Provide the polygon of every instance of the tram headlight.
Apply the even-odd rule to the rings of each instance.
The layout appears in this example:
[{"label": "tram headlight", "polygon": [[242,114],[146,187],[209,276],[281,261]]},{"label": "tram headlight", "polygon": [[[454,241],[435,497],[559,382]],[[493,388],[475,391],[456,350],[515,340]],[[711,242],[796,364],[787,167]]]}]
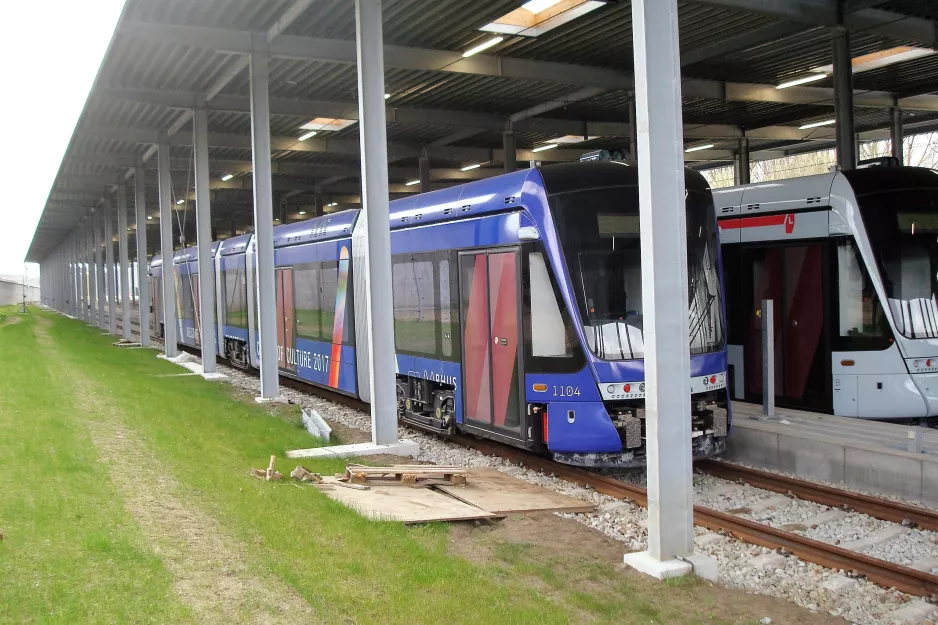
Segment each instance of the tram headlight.
[{"label": "tram headlight", "polygon": [[610,385],[607,386],[607,393],[611,394],[615,393],[615,386],[610,384]]}]

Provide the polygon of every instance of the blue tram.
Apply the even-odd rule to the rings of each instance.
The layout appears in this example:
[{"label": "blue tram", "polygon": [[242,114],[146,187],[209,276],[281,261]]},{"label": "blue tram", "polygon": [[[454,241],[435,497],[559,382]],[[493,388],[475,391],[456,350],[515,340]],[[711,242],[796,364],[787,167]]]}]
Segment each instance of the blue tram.
[{"label": "blue tram", "polygon": [[[630,467],[644,464],[644,345],[637,170],[617,162],[563,164],[529,169],[391,202],[391,242],[398,409],[400,421],[440,433],[463,431],[544,453],[564,463],[585,466]],[[370,326],[363,303],[366,286],[361,268],[365,217],[356,209],[274,228],[278,360],[281,374],[369,401],[367,336]],[[696,459],[723,451],[730,420],[726,381],[727,362],[720,250],[711,191],[700,174],[686,170],[686,189],[693,450]],[[242,368],[258,367],[257,312],[253,234],[214,243],[218,353]],[[173,264],[177,293],[178,341],[198,347],[198,269],[193,248],[176,252]],[[157,256],[151,264],[155,334],[162,334],[159,300],[164,267]]]}]

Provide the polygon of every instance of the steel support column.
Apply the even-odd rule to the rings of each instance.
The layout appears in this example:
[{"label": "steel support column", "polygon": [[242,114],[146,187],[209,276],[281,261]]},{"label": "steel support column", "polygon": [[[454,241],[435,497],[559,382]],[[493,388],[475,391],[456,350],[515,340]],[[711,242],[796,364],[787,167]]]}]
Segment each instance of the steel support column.
[{"label": "steel support column", "polygon": [[177,338],[176,294],[174,276],[174,254],[172,196],[170,168],[170,150],[168,142],[163,141],[158,145],[158,172],[160,219],[160,240],[161,246],[163,307],[164,353],[167,358],[173,358],[178,355]]},{"label": "steel support column", "polygon": [[516,140],[513,130],[504,130],[503,135],[504,169],[506,173],[511,173],[517,169],[516,150]]},{"label": "steel support column", "polygon": [[122,336],[127,341],[131,341],[130,297],[131,299],[129,261],[127,228],[127,189],[122,177],[117,188],[117,196],[119,255],[119,279],[121,310]]},{"label": "steel support column", "polygon": [[428,193],[431,189],[430,160],[425,151],[424,153],[418,160],[420,187],[420,193]]},{"label": "steel support column", "polygon": [[105,212],[103,208],[99,208],[95,210],[95,245],[96,299],[98,312],[97,325],[101,330],[107,330],[106,319],[106,309],[105,262],[103,247]]},{"label": "steel support column", "polygon": [[91,213],[85,217],[85,233],[86,237],[85,246],[87,261],[86,259],[87,314],[86,322],[90,325],[95,325],[95,318],[96,304],[95,297],[96,281],[95,268],[94,266],[96,257],[94,251],[94,229],[95,225],[94,218],[94,212],[92,208]]},{"label": "steel support column", "polygon": [[636,106],[636,97],[634,92],[630,92],[628,100],[628,112],[629,134],[629,159],[633,164],[637,163],[638,157],[637,117]]},{"label": "steel support column", "polygon": [[903,118],[903,111],[897,107],[890,109],[891,117],[890,135],[892,150],[892,156],[898,159],[900,165],[904,164],[904,152],[903,147],[904,141]]},{"label": "steel support column", "polygon": [[147,223],[145,193],[145,170],[141,167],[136,167],[134,171],[135,191],[136,246],[137,260],[137,279],[139,295],[138,302],[139,314],[140,341],[142,346],[150,346],[150,298],[148,276],[147,238]]},{"label": "steel support column", "polygon": [[203,374],[214,374],[217,370],[216,363],[217,349],[214,317],[215,309],[215,295],[214,264],[211,252],[212,243],[211,230],[210,184],[208,146],[208,131],[207,112],[203,109],[199,109],[194,112],[194,146],[197,235],[199,279],[200,331]]},{"label": "steel support column", "polygon": [[252,53],[249,65],[254,203],[254,216],[256,251],[255,256],[257,284],[256,291],[258,306],[259,353],[261,388],[260,400],[272,400],[279,396],[278,363],[276,328],[276,300],[273,237],[273,211],[269,109],[269,79],[268,58],[266,54]]},{"label": "steel support column", "polygon": [[837,163],[841,170],[847,170],[854,169],[856,165],[856,143],[854,123],[853,90],[853,73],[851,53],[850,34],[844,26],[837,26],[832,28],[834,101],[836,123],[835,128],[837,159]]},{"label": "steel support column", "polygon": [[749,138],[744,137],[739,139],[738,144],[738,148],[736,164],[738,184],[745,185],[750,183],[751,170],[750,163]]},{"label": "steel support column", "polygon": [[110,334],[117,335],[116,290],[116,277],[114,257],[113,236],[113,211],[110,202],[106,200],[103,214],[105,224],[104,233],[106,272],[105,276],[107,287],[108,309],[108,330]]},{"label": "steel support column", "polygon": [[[642,295],[644,305],[648,519],[648,551],[641,555],[654,571],[661,572],[674,565],[683,572],[685,564],[674,559],[693,553],[693,491],[691,445],[690,376],[685,201],[677,0],[632,0],[632,23],[637,109]],[[641,567],[627,556],[628,563]]]},{"label": "steel support column", "polygon": [[366,305],[370,322],[370,363],[372,439],[375,445],[394,443],[397,439],[396,387],[391,262],[386,117],[384,98],[384,57],[382,23],[382,9],[380,0],[355,0],[357,35],[356,37],[362,180],[363,210],[367,217],[367,261],[362,269],[366,270]]}]

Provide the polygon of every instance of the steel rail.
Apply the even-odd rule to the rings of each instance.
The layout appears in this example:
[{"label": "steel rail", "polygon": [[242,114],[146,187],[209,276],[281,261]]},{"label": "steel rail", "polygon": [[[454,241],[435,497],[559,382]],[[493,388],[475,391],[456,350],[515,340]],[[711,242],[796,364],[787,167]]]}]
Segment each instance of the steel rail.
[{"label": "steel rail", "polygon": [[755,487],[776,492],[790,494],[802,499],[833,507],[845,507],[881,520],[910,524],[926,530],[938,531],[938,512],[917,506],[863,494],[851,492],[804,480],[725,462],[712,460],[697,461],[694,466],[706,473],[719,478],[736,481],[740,480]]},{"label": "steel rail", "polygon": [[[854,572],[886,588],[893,588],[914,595],[938,599],[938,576],[882,560],[729,514],[694,505],[694,523],[714,531],[727,532],[745,542],[773,549],[779,549],[827,568]],[[644,488],[549,460],[522,450],[464,436],[454,436],[449,439],[487,454],[495,455],[581,485],[590,487],[598,492],[621,499],[628,499],[647,508],[647,493]]]},{"label": "steel rail", "polygon": [[[747,543],[780,550],[797,556],[806,561],[836,570],[840,569],[860,575],[886,588],[893,588],[914,595],[938,600],[938,576],[899,565],[732,515],[696,505],[694,509],[694,524],[716,531],[726,532]],[[620,499],[627,499],[647,508],[647,490],[641,487],[575,467],[556,462],[521,449],[466,435],[456,434],[443,437],[448,441],[534,469],[580,485],[592,488],[598,492]],[[281,382],[303,392],[310,392],[353,408],[368,410],[368,405],[360,400],[280,375]]]}]

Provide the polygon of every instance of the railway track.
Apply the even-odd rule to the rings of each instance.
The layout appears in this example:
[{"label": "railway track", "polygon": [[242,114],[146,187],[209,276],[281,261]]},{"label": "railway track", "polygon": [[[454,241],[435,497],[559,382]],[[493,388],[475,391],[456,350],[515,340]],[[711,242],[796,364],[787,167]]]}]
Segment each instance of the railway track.
[{"label": "railway track", "polygon": [[694,467],[717,478],[735,481],[741,481],[761,489],[792,495],[801,499],[829,506],[846,508],[882,520],[911,525],[927,530],[938,531],[938,512],[904,503],[838,489],[828,486],[752,468],[714,460],[696,461]]},{"label": "railway track", "polygon": [[[777,549],[825,567],[853,572],[887,588],[895,588],[903,592],[938,600],[938,576],[875,558],[730,514],[694,505],[694,523],[714,531],[726,532],[745,542],[773,549]],[[498,456],[533,469],[553,474],[561,479],[592,488],[598,492],[617,498],[630,500],[647,508],[647,493],[644,488],[574,467],[560,464],[525,451],[465,436],[453,436],[451,440],[484,453]]]},{"label": "railway track", "polygon": [[[694,505],[694,523],[712,531],[728,533],[745,542],[783,552],[830,569],[852,572],[886,588],[894,588],[900,591],[938,601],[938,576],[866,555],[727,513]],[[694,465],[717,477],[734,481],[741,480],[759,488],[793,495],[828,506],[847,507],[874,517],[893,522],[909,521],[924,529],[938,529],[938,514],[918,507],[836,489],[745,467],[714,461],[707,461]],[[641,487],[544,458],[527,451],[495,442],[464,435],[452,435],[446,438],[451,442],[537,470],[616,498],[629,500],[647,508],[647,490]],[[310,393],[346,406],[367,411],[369,406],[359,400],[285,377],[280,377],[283,384],[301,392]],[[196,355],[198,350],[181,347]],[[224,358],[218,360],[231,366]]]}]

